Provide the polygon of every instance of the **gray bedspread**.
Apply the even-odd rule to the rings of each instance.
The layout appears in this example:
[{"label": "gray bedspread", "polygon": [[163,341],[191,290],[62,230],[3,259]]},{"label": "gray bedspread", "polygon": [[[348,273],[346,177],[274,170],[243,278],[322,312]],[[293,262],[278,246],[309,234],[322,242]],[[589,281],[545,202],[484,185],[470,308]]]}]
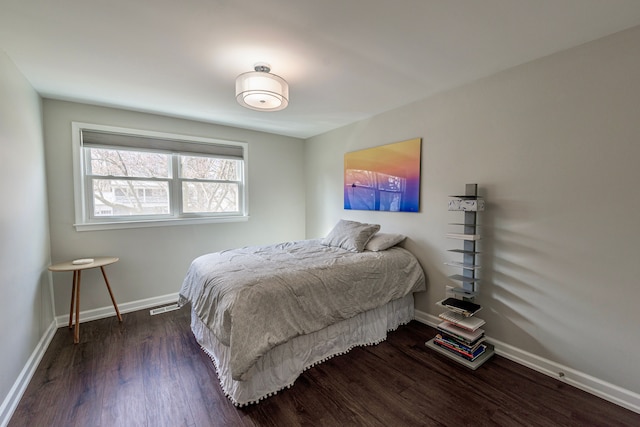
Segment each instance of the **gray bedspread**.
[{"label": "gray bedspread", "polygon": [[180,304],[191,302],[193,311],[212,331],[219,341],[230,347],[231,359],[230,366],[233,379],[242,380],[255,362],[272,348],[296,336],[314,332],[338,321],[346,319],[414,292],[426,289],[424,273],[416,258],[404,248],[394,247],[385,251],[356,253],[320,244],[320,240],[305,240],[260,247],[248,247],[203,255],[195,259],[189,268],[180,291]]}]

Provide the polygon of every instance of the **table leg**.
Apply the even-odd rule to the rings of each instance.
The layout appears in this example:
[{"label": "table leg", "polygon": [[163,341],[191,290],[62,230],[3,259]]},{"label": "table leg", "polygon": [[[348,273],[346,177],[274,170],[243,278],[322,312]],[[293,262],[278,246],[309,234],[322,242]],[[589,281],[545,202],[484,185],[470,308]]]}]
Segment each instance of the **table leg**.
[{"label": "table leg", "polygon": [[110,296],[114,307],[118,318],[120,322],[122,322],[122,318],[117,306],[116,302],[111,289],[103,266],[100,267],[103,276]]},{"label": "table leg", "polygon": [[75,308],[76,313],[75,320],[74,343],[77,344],[79,341],[79,317],[80,295],[81,271],[82,270],[77,270],[77,281],[76,285]]},{"label": "table leg", "polygon": [[77,270],[74,270],[73,273],[72,286],[71,299],[69,315],[69,321],[68,328],[71,329],[73,324],[73,317],[76,287],[77,274]]}]

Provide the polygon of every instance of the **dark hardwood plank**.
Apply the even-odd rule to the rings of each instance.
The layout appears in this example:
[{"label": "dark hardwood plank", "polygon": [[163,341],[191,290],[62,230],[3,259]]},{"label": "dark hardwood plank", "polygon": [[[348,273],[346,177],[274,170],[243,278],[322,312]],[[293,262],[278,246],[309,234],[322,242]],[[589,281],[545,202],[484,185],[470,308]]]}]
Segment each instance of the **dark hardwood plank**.
[{"label": "dark hardwood plank", "polygon": [[435,335],[434,329],[414,321],[389,334],[388,340],[378,345],[358,348],[306,371],[290,389],[284,390],[258,404],[242,408],[235,408],[221,390],[213,364],[198,345],[189,329],[190,321],[188,308],[151,317],[148,310],[124,314],[122,324],[115,317],[82,324],[79,344],[74,345],[72,332],[64,327],[57,331],[8,426],[190,426],[378,426],[401,425],[450,426],[468,425],[481,426],[640,426],[640,415],[500,357],[496,356],[476,371],[472,371],[426,348],[423,343]]},{"label": "dark hardwood plank", "polygon": [[124,427],[142,427],[147,425],[146,407],[142,405],[139,396],[144,396],[145,391],[143,381],[138,375],[134,375],[131,369],[116,368],[105,373],[103,399],[100,412],[100,421],[99,425],[105,426]]}]

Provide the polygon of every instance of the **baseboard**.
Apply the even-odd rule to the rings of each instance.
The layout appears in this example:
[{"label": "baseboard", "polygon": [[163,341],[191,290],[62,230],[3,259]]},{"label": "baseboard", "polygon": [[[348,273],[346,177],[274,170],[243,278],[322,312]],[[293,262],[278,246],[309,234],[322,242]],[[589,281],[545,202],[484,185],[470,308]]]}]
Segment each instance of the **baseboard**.
[{"label": "baseboard", "polygon": [[6,427],[9,422],[40,362],[55,334],[57,327],[56,322],[52,321],[50,325],[42,336],[9,392],[0,407],[0,427]]},{"label": "baseboard", "polygon": [[[497,340],[487,336],[487,340],[494,345],[496,354],[551,377],[606,400],[640,414],[640,394],[625,389],[571,368],[541,357]],[[438,317],[415,309],[415,320],[435,328],[442,320]]]},{"label": "baseboard", "polygon": [[[126,303],[118,304],[118,308],[121,314],[158,306],[166,304],[175,303],[178,299],[178,293],[174,293]],[[80,323],[96,320],[108,317],[115,316],[115,309],[112,305],[104,307],[80,312]],[[56,317],[56,325],[59,327],[68,325],[70,315],[66,314]]]}]

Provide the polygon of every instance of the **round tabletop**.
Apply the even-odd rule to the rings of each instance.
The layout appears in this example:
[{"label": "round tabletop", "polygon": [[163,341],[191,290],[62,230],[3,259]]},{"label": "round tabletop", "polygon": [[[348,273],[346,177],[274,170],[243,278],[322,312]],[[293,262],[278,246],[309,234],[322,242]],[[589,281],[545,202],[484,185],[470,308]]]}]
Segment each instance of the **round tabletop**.
[{"label": "round tabletop", "polygon": [[100,267],[107,265],[112,264],[118,261],[120,259],[117,257],[97,257],[92,259],[94,260],[88,263],[74,264],[73,261],[67,261],[51,265],[48,269],[53,272],[74,271]]}]

